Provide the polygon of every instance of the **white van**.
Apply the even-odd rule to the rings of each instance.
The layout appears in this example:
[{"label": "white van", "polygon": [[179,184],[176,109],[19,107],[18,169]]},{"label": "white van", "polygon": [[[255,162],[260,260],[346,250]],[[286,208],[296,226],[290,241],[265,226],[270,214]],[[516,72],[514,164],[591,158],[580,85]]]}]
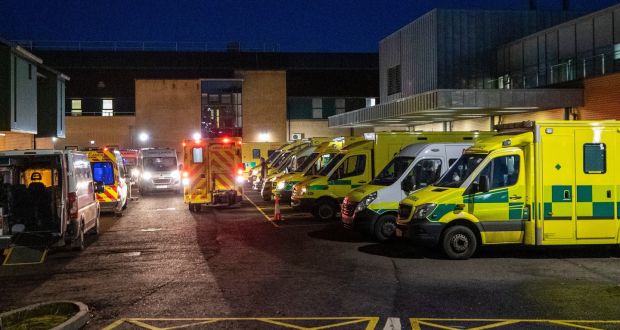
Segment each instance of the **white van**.
[{"label": "white van", "polygon": [[141,194],[147,194],[153,191],[173,191],[182,192],[182,186],[176,150],[167,148],[145,148],[140,150],[138,158],[139,180],[138,179],[139,189]]},{"label": "white van", "polygon": [[5,248],[15,241],[20,235],[32,235],[40,239],[48,246],[69,246],[80,250],[84,248],[84,233],[89,232],[99,234],[99,204],[94,193],[103,191],[103,186],[93,182],[90,164],[85,153],[67,150],[23,150],[0,152],[0,248]]},{"label": "white van", "polygon": [[433,143],[431,144],[412,144],[401,150],[370,183],[353,190],[347,194],[341,206],[342,221],[345,227],[352,229],[354,228],[370,235],[378,241],[385,241],[394,234],[396,227],[396,219],[398,212],[399,202],[412,192],[435,182],[462,154],[465,149],[469,147],[474,143]]}]

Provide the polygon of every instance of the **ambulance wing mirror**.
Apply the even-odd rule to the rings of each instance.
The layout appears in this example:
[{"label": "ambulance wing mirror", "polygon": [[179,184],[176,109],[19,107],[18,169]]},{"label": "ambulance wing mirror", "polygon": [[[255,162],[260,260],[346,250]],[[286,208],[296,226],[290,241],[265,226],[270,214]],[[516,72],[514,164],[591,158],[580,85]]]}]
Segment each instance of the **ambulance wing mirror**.
[{"label": "ambulance wing mirror", "polygon": [[100,181],[95,181],[94,184],[94,189],[95,193],[104,193],[105,191],[104,183]]},{"label": "ambulance wing mirror", "polygon": [[479,179],[477,192],[488,192],[490,189],[490,180],[488,176],[486,175],[481,175]]},{"label": "ambulance wing mirror", "polygon": [[412,177],[406,177],[401,183],[401,188],[404,192],[409,193],[414,190],[414,186],[412,181]]}]

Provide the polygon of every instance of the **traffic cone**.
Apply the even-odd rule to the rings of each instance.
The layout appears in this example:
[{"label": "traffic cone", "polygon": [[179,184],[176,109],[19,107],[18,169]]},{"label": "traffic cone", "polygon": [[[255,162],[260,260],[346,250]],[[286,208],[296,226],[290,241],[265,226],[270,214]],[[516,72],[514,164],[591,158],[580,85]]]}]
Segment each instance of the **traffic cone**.
[{"label": "traffic cone", "polygon": [[280,200],[279,195],[276,194],[275,197],[274,212],[274,216],[273,221],[281,221],[282,219],[279,200]]}]

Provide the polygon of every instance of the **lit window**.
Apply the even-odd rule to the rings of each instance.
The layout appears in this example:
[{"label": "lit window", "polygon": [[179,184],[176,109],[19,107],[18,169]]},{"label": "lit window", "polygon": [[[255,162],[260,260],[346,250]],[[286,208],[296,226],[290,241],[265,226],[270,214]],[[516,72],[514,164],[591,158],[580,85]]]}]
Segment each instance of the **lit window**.
[{"label": "lit window", "polygon": [[376,105],[376,98],[366,98],[366,107],[371,107]]},{"label": "lit window", "polygon": [[74,116],[81,116],[82,114],[82,100],[80,99],[75,99],[71,100],[71,115]]},{"label": "lit window", "polygon": [[614,60],[620,60],[620,43],[614,45]]},{"label": "lit window", "polygon": [[102,102],[102,116],[113,116],[113,100],[111,99],[103,99]]}]

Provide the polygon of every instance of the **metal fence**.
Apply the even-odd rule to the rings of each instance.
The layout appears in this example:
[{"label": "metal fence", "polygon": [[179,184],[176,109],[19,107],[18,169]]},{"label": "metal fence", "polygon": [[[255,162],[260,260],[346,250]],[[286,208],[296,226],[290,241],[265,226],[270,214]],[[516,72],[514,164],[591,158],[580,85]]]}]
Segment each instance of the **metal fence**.
[{"label": "metal fence", "polygon": [[84,51],[154,51],[197,52],[222,52],[226,51],[230,52],[235,51],[242,52],[280,52],[280,45],[277,43],[266,43],[248,44],[237,42],[177,42],[155,41],[81,41],[59,40],[13,40],[14,43],[28,50],[61,50]]}]

